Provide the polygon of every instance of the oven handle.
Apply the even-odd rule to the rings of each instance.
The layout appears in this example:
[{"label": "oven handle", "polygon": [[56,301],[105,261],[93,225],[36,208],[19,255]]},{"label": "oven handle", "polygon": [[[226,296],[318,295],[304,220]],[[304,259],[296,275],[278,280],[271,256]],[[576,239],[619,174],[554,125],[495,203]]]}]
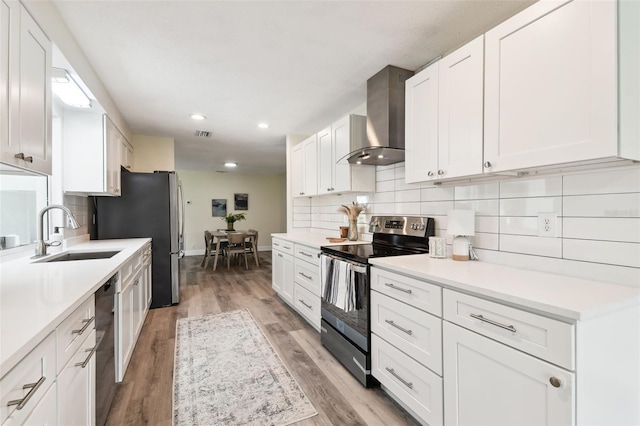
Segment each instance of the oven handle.
[{"label": "oven handle", "polygon": [[362,263],[357,263],[347,260],[331,255],[322,252],[321,257],[327,257],[332,259],[336,261],[347,263],[351,265],[352,269],[352,271],[357,272],[355,273],[367,274],[367,265]]}]

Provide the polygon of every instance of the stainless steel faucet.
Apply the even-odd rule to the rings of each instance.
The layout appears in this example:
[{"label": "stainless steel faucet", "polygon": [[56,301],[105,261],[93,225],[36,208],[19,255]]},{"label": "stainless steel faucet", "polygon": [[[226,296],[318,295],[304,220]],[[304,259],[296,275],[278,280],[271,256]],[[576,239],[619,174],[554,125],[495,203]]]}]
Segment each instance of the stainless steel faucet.
[{"label": "stainless steel faucet", "polygon": [[68,218],[68,223],[72,229],[77,229],[80,227],[72,213],[68,208],[62,205],[57,205],[53,204],[43,208],[39,213],[38,220],[38,239],[36,242],[35,253],[35,257],[46,256],[47,247],[53,245],[44,241],[44,231],[43,227],[44,215],[47,211],[55,208],[63,210],[66,214]]}]

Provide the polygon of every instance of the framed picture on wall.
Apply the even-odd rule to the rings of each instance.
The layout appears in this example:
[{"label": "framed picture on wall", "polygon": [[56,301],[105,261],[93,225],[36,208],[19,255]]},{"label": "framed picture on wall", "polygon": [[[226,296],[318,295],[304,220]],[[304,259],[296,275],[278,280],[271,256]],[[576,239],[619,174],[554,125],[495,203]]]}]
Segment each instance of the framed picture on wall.
[{"label": "framed picture on wall", "polygon": [[248,210],[248,194],[244,193],[235,193],[234,196],[234,210]]},{"label": "framed picture on wall", "polygon": [[225,199],[212,199],[212,216],[215,217],[223,217],[227,215],[227,200]]}]

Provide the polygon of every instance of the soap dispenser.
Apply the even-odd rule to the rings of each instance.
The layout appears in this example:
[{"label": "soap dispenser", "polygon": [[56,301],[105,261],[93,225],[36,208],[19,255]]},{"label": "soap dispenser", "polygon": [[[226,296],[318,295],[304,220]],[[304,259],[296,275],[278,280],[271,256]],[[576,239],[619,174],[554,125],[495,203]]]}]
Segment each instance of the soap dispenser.
[{"label": "soap dispenser", "polygon": [[50,248],[51,246],[50,252],[58,252],[62,251],[63,235],[60,230],[60,227],[54,227],[54,233],[50,234],[49,240]]}]

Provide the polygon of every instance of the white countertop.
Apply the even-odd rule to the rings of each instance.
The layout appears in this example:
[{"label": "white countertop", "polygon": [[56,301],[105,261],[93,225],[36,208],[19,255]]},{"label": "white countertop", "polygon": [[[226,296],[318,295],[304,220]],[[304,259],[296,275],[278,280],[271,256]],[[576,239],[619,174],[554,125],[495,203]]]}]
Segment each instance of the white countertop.
[{"label": "white countertop", "polygon": [[602,315],[629,306],[638,305],[640,301],[640,288],[604,283],[577,278],[475,261],[454,261],[450,259],[436,259],[425,255],[398,256],[370,259],[370,263],[385,269],[418,278],[431,281],[442,286],[496,299],[531,309],[574,320],[584,320]]},{"label": "white countertop", "polygon": [[[271,234],[272,238],[277,238],[287,240],[296,243],[306,245],[310,247],[319,248],[323,246],[354,244],[368,244],[370,241],[361,240],[353,241],[346,240],[338,243],[329,241],[327,235],[319,234],[308,232],[292,232],[288,233],[277,233]],[[334,238],[338,238],[338,235],[331,237]]]},{"label": "white countertop", "polygon": [[38,263],[28,257],[6,262],[0,265],[0,378],[7,372],[83,302],[103,284],[130,258],[150,240],[149,238],[88,241],[72,246],[67,251],[91,250],[96,251],[117,249],[122,251],[109,259]]}]

